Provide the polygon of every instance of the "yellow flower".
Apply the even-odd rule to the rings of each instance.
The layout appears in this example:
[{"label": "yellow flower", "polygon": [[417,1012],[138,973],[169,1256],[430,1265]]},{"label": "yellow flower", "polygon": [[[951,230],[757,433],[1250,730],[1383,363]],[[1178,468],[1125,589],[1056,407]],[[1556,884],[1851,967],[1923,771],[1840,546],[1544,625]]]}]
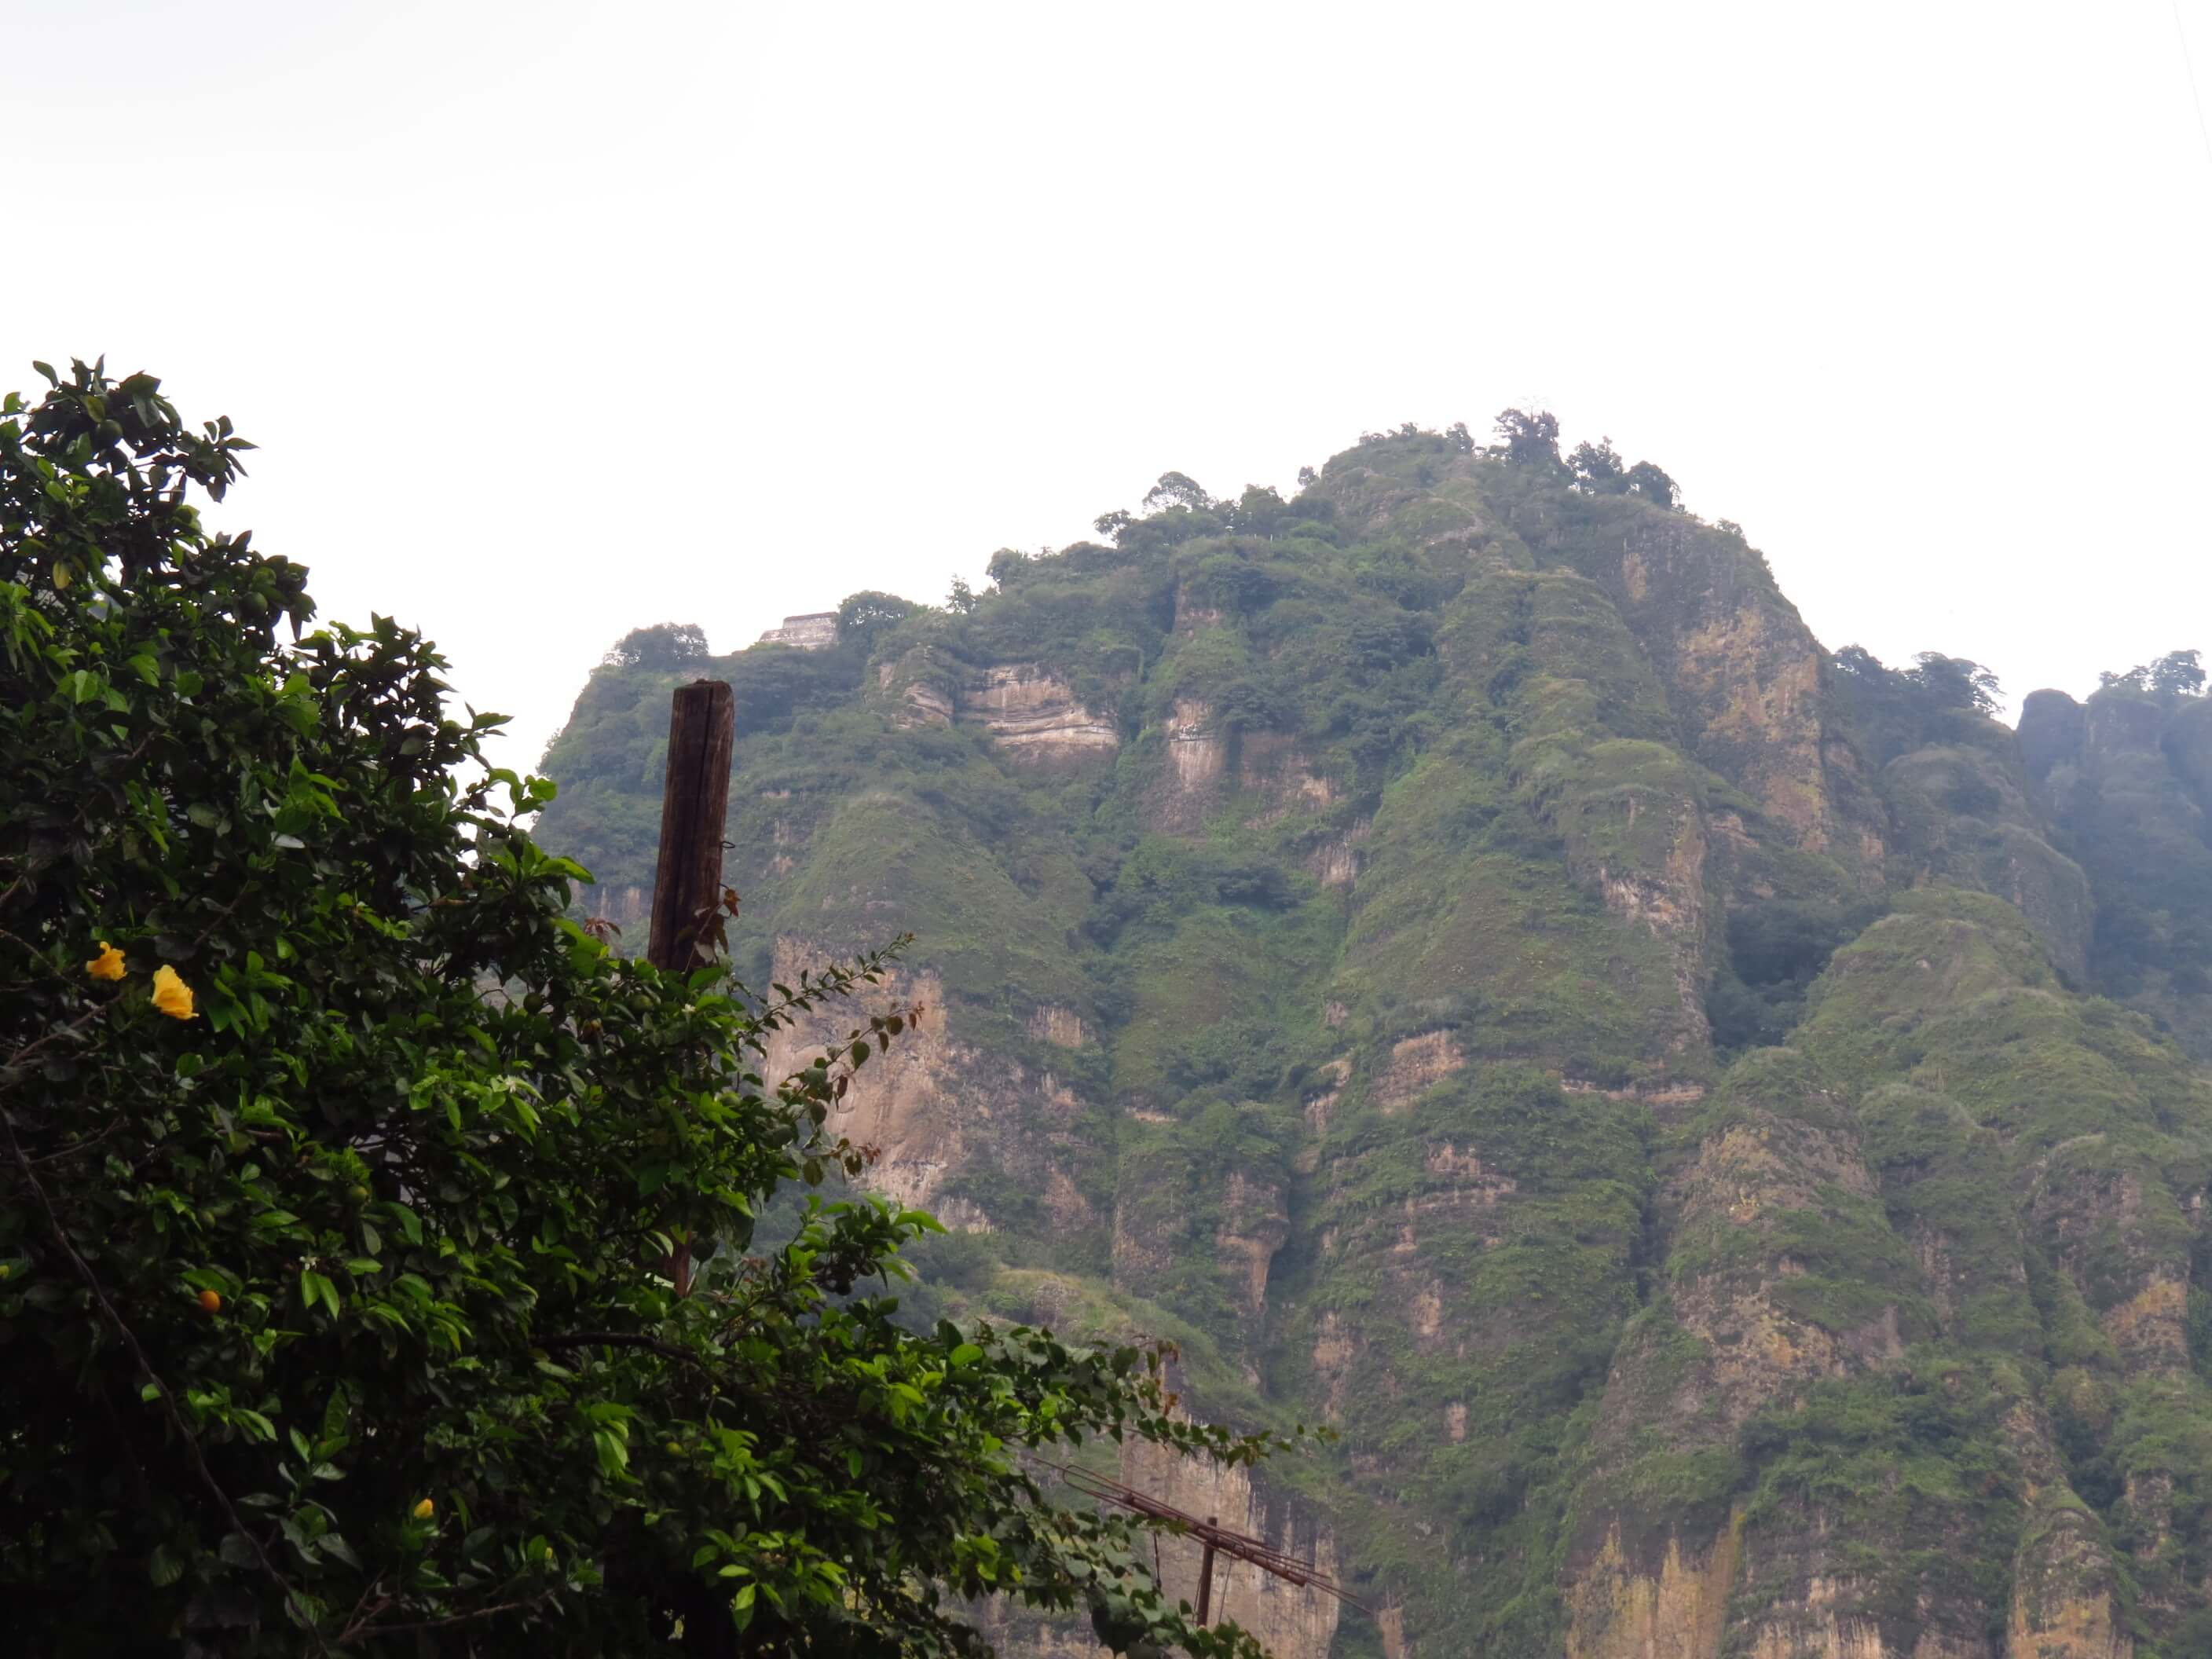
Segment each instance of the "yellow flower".
[{"label": "yellow flower", "polygon": [[123,952],[103,939],[100,944],[100,954],[85,963],[85,969],[93,978],[116,981],[125,976],[127,972]]},{"label": "yellow flower", "polygon": [[178,1019],[189,1019],[194,1017],[194,1002],[192,992],[182,981],[171,965],[163,964],[155,970],[153,981],[152,1000],[155,1006],[164,1014]]},{"label": "yellow flower", "polygon": [[418,1521],[429,1521],[434,1514],[434,1504],[429,1498],[424,1498],[415,1505],[412,1511],[413,1518]]}]

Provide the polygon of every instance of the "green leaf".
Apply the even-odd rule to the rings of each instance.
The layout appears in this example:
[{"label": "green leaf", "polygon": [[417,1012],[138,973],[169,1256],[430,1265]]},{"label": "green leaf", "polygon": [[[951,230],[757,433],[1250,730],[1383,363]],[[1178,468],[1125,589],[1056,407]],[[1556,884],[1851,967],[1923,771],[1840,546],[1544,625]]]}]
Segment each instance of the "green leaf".
[{"label": "green leaf", "polygon": [[148,1574],[152,1585],[156,1588],[166,1588],[178,1582],[183,1576],[186,1562],[181,1553],[165,1541],[155,1546],[148,1557]]},{"label": "green leaf", "polygon": [[365,1571],[359,1558],[350,1545],[337,1532],[325,1532],[316,1540],[321,1550],[343,1562],[358,1572]]}]

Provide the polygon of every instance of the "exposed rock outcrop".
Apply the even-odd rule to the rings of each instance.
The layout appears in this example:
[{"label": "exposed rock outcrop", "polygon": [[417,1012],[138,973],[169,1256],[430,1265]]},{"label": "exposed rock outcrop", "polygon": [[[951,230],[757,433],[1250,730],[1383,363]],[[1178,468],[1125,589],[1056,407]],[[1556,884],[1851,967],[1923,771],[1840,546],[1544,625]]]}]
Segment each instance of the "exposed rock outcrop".
[{"label": "exposed rock outcrop", "polygon": [[1441,1030],[1421,1033],[1399,1040],[1391,1046],[1388,1060],[1376,1070],[1368,1091],[1371,1103],[1386,1115],[1399,1115],[1430,1085],[1454,1073],[1466,1063],[1466,1057],[1451,1031]]},{"label": "exposed rock outcrop", "polygon": [[1120,734],[1112,720],[1083,707],[1066,682],[1043,666],[1030,663],[993,665],[980,671],[962,689],[956,718],[983,727],[1001,752],[1025,765],[1077,763],[1112,755],[1120,746]]},{"label": "exposed rock outcrop", "polygon": [[[1295,1560],[1310,1562],[1322,1576],[1335,1577],[1341,1571],[1332,1532],[1312,1510],[1263,1475],[1258,1480],[1246,1468],[1228,1468],[1173,1456],[1146,1443],[1132,1442],[1123,1449],[1121,1480],[1191,1515],[1218,1518],[1222,1524],[1261,1540]],[[1218,1617],[1233,1620],[1256,1637],[1276,1659],[1327,1659],[1343,1616],[1340,1604],[1321,1590],[1297,1585],[1244,1564],[1218,1560],[1212,1601]],[[1164,1539],[1160,1546],[1162,1583],[1170,1595],[1195,1601],[1201,1552],[1196,1540]]]},{"label": "exposed rock outcrop", "polygon": [[838,612],[831,611],[787,616],[779,627],[765,630],[760,636],[759,643],[784,645],[806,650],[825,649],[836,645],[839,637]]},{"label": "exposed rock outcrop", "polygon": [[1655,521],[1630,531],[1607,578],[1626,601],[1624,615],[1647,647],[1697,758],[1750,793],[1799,848],[1827,852],[1861,867],[1881,857],[1880,827],[1870,807],[1835,770],[1850,765],[1849,748],[1830,730],[1820,646],[1758,559],[1728,533],[1678,521]]},{"label": "exposed rock outcrop", "polygon": [[[950,1035],[945,986],[932,970],[896,969],[888,974],[873,995],[885,1008],[921,1006],[923,1013],[907,1031],[856,1071],[826,1127],[866,1150],[870,1160],[860,1182],[904,1206],[927,1208],[955,1231],[989,1231],[1005,1224],[973,1191],[984,1174],[1011,1179],[1025,1195],[1072,1230],[1098,1225],[1076,1182],[1085,1157],[1075,1133],[1085,1111],[1080,1100],[1048,1072],[1040,1073]],[[821,1004],[772,1034],[761,1070],[769,1082],[788,1075],[851,1030],[849,1012]],[[776,981],[796,985],[802,972],[828,966],[833,953],[806,940],[779,938],[772,969]]]},{"label": "exposed rock outcrop", "polygon": [[1182,697],[1175,701],[1172,713],[1163,727],[1166,765],[1157,786],[1152,816],[1158,827],[1172,834],[1196,831],[1216,801],[1229,752],[1229,740],[1209,703],[1201,699]]}]

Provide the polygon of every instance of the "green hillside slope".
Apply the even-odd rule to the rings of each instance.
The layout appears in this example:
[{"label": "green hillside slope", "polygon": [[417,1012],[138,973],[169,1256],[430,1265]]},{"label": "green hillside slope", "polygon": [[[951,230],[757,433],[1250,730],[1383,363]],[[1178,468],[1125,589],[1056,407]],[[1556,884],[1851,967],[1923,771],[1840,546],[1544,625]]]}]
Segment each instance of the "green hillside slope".
[{"label": "green hillside slope", "polygon": [[[841,1128],[879,1152],[866,1181],[945,1218],[919,1310],[1173,1336],[1189,1408],[1218,1421],[1329,1423],[1334,1443],[1252,1477],[1127,1462],[1124,1476],[1320,1560],[1367,1610],[1235,1571],[1218,1594],[1279,1653],[1597,1659],[2175,1659],[2212,1651],[2212,1406],[2203,1195],[2211,1171],[2212,923],[2212,711],[2177,658],[2075,702],[2038,693],[2016,735],[1989,717],[1972,665],[1936,657],[1906,672],[1819,646],[1741,533],[1677,510],[1666,475],[1587,447],[1563,464],[1547,429],[1522,419],[1496,451],[1409,428],[1336,456],[1289,501],[1266,489],[1218,502],[1176,474],[1097,543],[994,562],[994,590],[942,611],[860,594],[813,641],[708,657],[694,632],[649,629],[592,675],[545,764],[561,788],[540,837],[597,873],[578,903],[643,939],[669,688],[702,673],[733,683],[740,722],[727,833],[749,981],[912,933],[895,997],[927,1005],[922,1036],[862,1076]],[[1012,1653],[1087,1652],[1087,1632],[1031,1626],[1000,1632]]]}]

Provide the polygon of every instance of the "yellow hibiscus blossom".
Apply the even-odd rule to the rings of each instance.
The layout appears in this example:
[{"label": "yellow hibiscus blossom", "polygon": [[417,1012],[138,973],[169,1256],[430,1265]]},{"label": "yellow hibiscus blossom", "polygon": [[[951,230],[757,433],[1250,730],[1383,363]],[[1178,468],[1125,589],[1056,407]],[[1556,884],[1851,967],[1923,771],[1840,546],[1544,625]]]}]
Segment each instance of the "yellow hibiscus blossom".
[{"label": "yellow hibiscus blossom", "polygon": [[178,1019],[188,1019],[194,1017],[194,1002],[192,992],[182,981],[171,965],[163,964],[155,970],[153,981],[152,1000],[155,1006],[164,1014]]},{"label": "yellow hibiscus blossom", "polygon": [[100,940],[98,956],[84,963],[85,969],[89,975],[96,979],[116,981],[125,976],[127,970],[122,951],[105,940]]}]

